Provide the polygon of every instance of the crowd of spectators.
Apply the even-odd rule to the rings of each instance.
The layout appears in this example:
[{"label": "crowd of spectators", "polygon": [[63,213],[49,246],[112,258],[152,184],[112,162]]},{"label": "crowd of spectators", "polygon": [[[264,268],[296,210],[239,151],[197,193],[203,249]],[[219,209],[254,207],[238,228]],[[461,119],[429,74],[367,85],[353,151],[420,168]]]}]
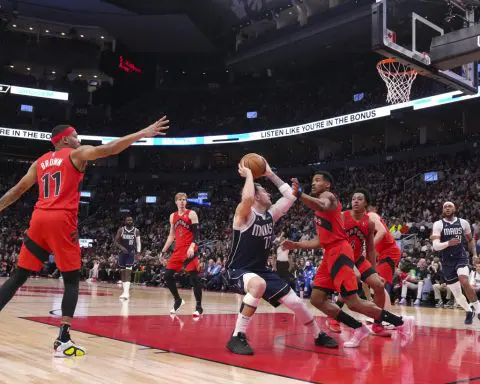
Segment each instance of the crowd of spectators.
[{"label": "crowd of spectators", "polygon": [[[117,262],[118,251],[113,244],[114,233],[123,222],[126,215],[133,215],[142,237],[142,252],[134,264],[133,282],[140,284],[162,286],[166,260],[159,256],[169,230],[168,216],[175,210],[173,195],[180,190],[190,193],[204,191],[208,193],[210,206],[191,205],[198,212],[200,220],[202,272],[207,290],[226,290],[225,263],[229,251],[233,213],[238,202],[241,185],[240,179],[217,182],[196,181],[181,185],[133,182],[126,174],[100,178],[93,172],[86,180],[84,188],[96,191],[88,205],[81,204],[79,227],[81,239],[94,240],[82,250],[82,278],[113,282],[120,280]],[[336,190],[342,200],[344,207],[349,208],[349,198],[353,189],[358,186],[369,188],[375,197],[375,209],[384,217],[394,237],[402,248],[403,255],[391,293],[400,304],[409,303],[418,304],[436,301],[437,307],[449,302],[450,294],[443,283],[441,264],[432,249],[429,237],[433,223],[441,216],[441,208],[444,201],[451,200],[457,204],[458,215],[470,221],[477,240],[480,227],[480,208],[478,197],[480,187],[477,155],[458,155],[439,159],[430,158],[345,169],[334,170]],[[14,267],[36,194],[34,190],[0,215],[0,275],[7,276]],[[291,283],[299,295],[307,298],[311,292],[311,280],[322,258],[322,250],[296,251],[292,255]],[[277,224],[277,234],[283,232],[285,237],[296,241],[312,238],[315,234],[310,212],[298,203]],[[7,173],[2,173],[1,194],[19,178],[21,168],[27,164],[19,164]],[[434,183],[417,182],[406,183],[414,176],[435,168],[442,176]],[[39,275],[58,277],[53,258]],[[149,194],[157,196],[158,204],[147,204],[141,197]],[[268,263],[270,268],[275,269],[275,248]],[[179,285],[188,286],[188,282],[179,275]],[[478,277],[472,277],[478,286]]]}]

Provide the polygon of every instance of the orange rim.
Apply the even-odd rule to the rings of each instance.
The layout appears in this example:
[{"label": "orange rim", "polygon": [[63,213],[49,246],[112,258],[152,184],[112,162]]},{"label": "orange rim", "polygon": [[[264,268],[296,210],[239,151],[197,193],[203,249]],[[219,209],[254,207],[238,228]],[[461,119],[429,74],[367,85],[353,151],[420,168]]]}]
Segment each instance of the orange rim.
[{"label": "orange rim", "polygon": [[418,72],[412,69],[407,71],[399,72],[393,72],[382,69],[381,65],[397,63],[403,64],[397,60],[392,58],[388,58],[380,61],[377,64],[377,70],[389,76],[399,76],[408,75],[412,76],[416,74],[418,74]]}]

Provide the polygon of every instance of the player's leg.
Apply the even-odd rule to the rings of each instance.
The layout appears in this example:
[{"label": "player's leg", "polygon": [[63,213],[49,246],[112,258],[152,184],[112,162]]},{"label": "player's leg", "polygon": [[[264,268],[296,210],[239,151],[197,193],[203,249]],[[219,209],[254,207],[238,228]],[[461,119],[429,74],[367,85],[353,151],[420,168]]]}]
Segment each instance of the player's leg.
[{"label": "player's leg", "polygon": [[386,291],[384,309],[391,310],[391,305],[390,294],[392,291],[392,285],[396,267],[397,267],[401,257],[400,254],[395,253],[394,256],[388,256],[380,255],[376,270],[379,276],[384,279],[385,283],[385,289]]},{"label": "player's leg", "polygon": [[[377,307],[385,309],[386,296],[388,295],[385,290],[384,280],[380,278],[380,276],[376,273],[371,274],[364,280],[367,284],[374,292],[374,302]],[[386,337],[391,337],[391,333],[385,330],[382,324],[382,320],[376,319],[372,326],[372,333],[377,336]]]},{"label": "player's leg", "polygon": [[[329,271],[332,277],[334,287],[342,296],[345,303],[352,311],[357,312],[374,319],[377,323],[386,322],[395,326],[402,333],[404,343],[410,341],[413,330],[413,318],[407,317],[403,319],[399,316],[393,314],[379,307],[374,303],[362,299],[357,295],[358,288],[357,279],[353,269],[353,252],[348,242],[336,248],[330,260],[329,267]],[[356,347],[365,335],[365,326],[356,330],[350,344],[344,343],[348,347]]]},{"label": "player's leg", "polygon": [[135,254],[131,253],[120,254],[119,259],[120,276],[122,283],[123,291],[119,299],[128,300],[129,298],[129,293],[131,282],[132,266],[134,262],[134,255]]},{"label": "player's leg", "polygon": [[246,332],[249,324],[258,306],[260,300],[264,294],[266,287],[266,281],[254,273],[246,273],[239,277],[240,284],[244,289],[245,292],[237,319],[234,331],[231,338],[227,344],[227,348],[233,353],[243,355],[253,355],[253,351],[248,342],[246,336]]},{"label": "player's leg", "polygon": [[62,275],[64,286],[64,292],[61,305],[62,313],[59,335],[54,344],[55,357],[83,356],[86,352],[86,349],[76,344],[71,340],[70,333],[71,325],[78,299],[81,262],[81,253],[78,239],[77,220],[76,215],[65,211],[50,212],[50,226],[54,223],[58,230],[54,231],[50,231],[45,234],[45,240],[54,255],[57,266]]},{"label": "player's leg", "polygon": [[[465,294],[468,299],[471,308],[473,308],[473,314],[469,316],[473,318],[476,312],[478,315],[479,320],[480,318],[480,304],[476,292],[470,284],[469,279],[469,266],[465,266],[457,269],[457,273],[461,287],[462,287]],[[467,318],[465,321],[467,325]],[[469,324],[471,324],[471,318]],[[467,312],[467,316],[469,315]]]},{"label": "player's leg", "polygon": [[[466,263],[458,268],[456,263],[449,263],[448,260],[442,260],[443,269],[444,277],[448,287],[451,291],[455,299],[456,303],[462,307],[466,312],[465,324],[472,324],[474,315],[473,308],[469,304],[467,300],[462,291],[462,286],[460,280],[460,278],[465,272],[462,268],[465,267]],[[466,268],[466,273],[468,273],[468,266]]]},{"label": "player's leg", "polygon": [[314,341],[317,346],[321,346],[329,348],[338,348],[338,342],[329,336],[319,328],[319,327],[312,312],[308,308],[304,301],[299,298],[291,288],[286,295],[277,300],[295,313],[296,318],[306,326],[308,330],[316,336]]},{"label": "player's leg", "polygon": [[171,314],[175,314],[185,303],[179,294],[174,277],[175,273],[179,273],[182,268],[183,264],[183,260],[176,249],[169,260],[166,267],[166,271],[164,276],[164,280],[166,285],[170,291],[174,299],[174,304],[170,312]]},{"label": "player's leg", "polygon": [[13,297],[19,288],[26,282],[32,271],[37,272],[41,270],[44,262],[48,261],[49,256],[49,252],[46,251],[46,245],[43,240],[42,235],[41,226],[39,223],[39,214],[35,211],[31,219],[29,228],[24,237],[24,241],[21,248],[17,265],[17,268],[13,274],[0,288],[0,312],[4,307]]},{"label": "player's leg", "polygon": [[193,288],[194,295],[196,302],[195,312],[193,314],[194,317],[199,317],[203,314],[202,301],[203,284],[201,278],[199,277],[197,269],[195,267],[195,269],[188,271],[189,279],[190,284]]}]

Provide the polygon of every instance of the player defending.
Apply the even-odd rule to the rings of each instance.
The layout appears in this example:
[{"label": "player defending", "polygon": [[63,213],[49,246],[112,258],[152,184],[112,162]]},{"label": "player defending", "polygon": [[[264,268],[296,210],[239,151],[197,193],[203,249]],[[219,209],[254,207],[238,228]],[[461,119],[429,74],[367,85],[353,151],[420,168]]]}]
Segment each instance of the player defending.
[{"label": "player defending", "polygon": [[167,251],[175,240],[175,248],[173,253],[168,261],[166,268],[165,279],[166,284],[173,296],[174,300],[174,304],[169,313],[175,314],[185,302],[179,295],[174,276],[175,273],[185,270],[188,274],[196,301],[196,307],[193,317],[199,317],[203,314],[202,301],[202,282],[198,275],[199,261],[197,252],[198,248],[199,232],[199,220],[196,212],[186,208],[187,202],[187,194],[179,192],[175,196],[175,201],[178,210],[170,215],[170,232],[162,251],[162,256]]},{"label": "player defending", "polygon": [[125,222],[125,226],[120,227],[117,231],[114,243],[122,252],[118,258],[118,263],[120,270],[120,275],[122,282],[123,292],[119,299],[125,300],[129,300],[129,292],[131,281],[131,274],[135,256],[135,250],[137,254],[141,252],[141,241],[139,229],[134,227],[133,217],[127,216]]},{"label": "player defending", "polygon": [[[385,223],[376,212],[370,211],[368,213],[369,218],[373,221],[375,228],[374,246],[378,256],[376,269],[379,276],[384,279],[387,291],[391,293],[391,288],[395,271],[401,259],[401,251],[392,235],[388,229]],[[385,297],[384,309],[390,309],[391,307],[390,297],[388,293]],[[369,200],[368,204],[372,204]]]},{"label": "player defending", "polygon": [[276,274],[266,268],[268,258],[274,238],[274,223],[280,219],[293,204],[296,199],[292,194],[292,188],[281,180],[270,168],[267,163],[265,176],[279,189],[283,196],[272,206],[270,195],[260,184],[254,183],[251,170],[239,163],[239,173],[245,180],[240,204],[236,208],[233,223],[233,235],[232,250],[227,261],[228,274],[230,285],[241,294],[245,293],[232,337],[227,344],[227,348],[233,353],[243,355],[253,355],[253,351],[246,338],[246,331],[261,298],[277,308],[281,303],[294,312],[295,316],[316,336],[315,345],[331,348],[338,348],[338,343],[319,329],[313,315],[302,300],[297,296],[287,283]]},{"label": "player defending", "polygon": [[118,154],[140,139],[160,135],[168,128],[168,120],[164,117],[159,121],[140,131],[96,147],[87,145],[81,146],[76,130],[68,125],[58,125],[52,131],[51,143],[56,147],[54,151],[46,153],[33,163],[24,177],[0,198],[0,212],[15,202],[37,182],[39,186],[39,197],[32,215],[29,228],[24,235],[24,239],[15,273],[0,287],[0,310],[9,302],[16,292],[26,281],[32,271],[40,271],[50,254],[54,254],[57,267],[62,274],[64,285],[64,293],[61,307],[62,315],[59,334],[54,343],[55,357],[82,356],[87,351],[73,342],[70,336],[70,326],[75,310],[78,298],[81,260],[77,226],[77,219],[80,196],[80,184],[83,178],[87,162]]},{"label": "player defending", "polygon": [[319,171],[313,176],[311,196],[304,194],[299,187],[298,181],[294,180],[294,195],[298,198],[308,207],[315,210],[315,221],[318,238],[309,241],[299,242],[286,241],[283,246],[289,249],[308,249],[321,247],[325,250],[324,257],[316,275],[311,300],[312,304],[327,315],[355,330],[354,334],[351,340],[344,343],[345,347],[355,348],[359,346],[361,341],[371,333],[367,327],[346,313],[342,311],[340,307],[330,301],[327,297],[336,291],[340,293],[343,301],[352,311],[360,313],[379,322],[384,321],[397,327],[401,334],[403,345],[411,340],[414,319],[410,317],[403,318],[395,315],[370,302],[361,299],[358,295],[358,287],[357,280],[354,270],[354,257],[352,248],[348,242],[341,215],[341,204],[337,197],[330,191],[333,186],[333,178],[329,172]]},{"label": "player defending", "polygon": [[[433,226],[431,239],[432,239],[434,250],[440,252],[443,271],[445,280],[455,298],[456,302],[467,312],[465,320],[465,324],[469,325],[472,324],[475,313],[480,313],[480,304],[474,289],[469,282],[469,259],[467,251],[462,243],[465,238],[474,258],[477,258],[476,246],[471,231],[471,227],[467,221],[455,216],[456,208],[452,202],[445,202],[443,206],[443,219],[435,222]],[[468,299],[470,306],[462,292],[462,287]]]},{"label": "player defending", "polygon": [[[371,201],[371,195],[367,190],[360,188],[354,192],[351,203],[353,209],[342,212],[344,227],[348,237],[348,241],[353,249],[355,266],[360,273],[361,281],[367,284],[374,292],[374,301],[377,306],[381,308],[385,308],[386,298],[386,294],[384,286],[384,281],[375,270],[376,266],[376,257],[374,244],[375,226],[374,222],[370,219],[367,212],[367,208]],[[381,322],[374,322],[372,326],[372,333],[377,336],[390,337],[392,334],[385,330]],[[329,319],[329,327],[335,331],[339,332],[340,328],[338,322],[334,319]],[[340,299],[337,303],[341,308],[343,304]]]}]

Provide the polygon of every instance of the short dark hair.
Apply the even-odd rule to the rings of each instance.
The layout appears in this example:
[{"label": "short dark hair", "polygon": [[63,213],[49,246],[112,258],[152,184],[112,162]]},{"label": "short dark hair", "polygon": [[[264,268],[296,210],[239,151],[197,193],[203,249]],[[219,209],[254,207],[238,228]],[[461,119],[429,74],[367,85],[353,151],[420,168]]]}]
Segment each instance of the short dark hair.
[{"label": "short dark hair", "polygon": [[125,217],[125,221],[129,218],[131,218],[133,221],[133,216],[129,215]]},{"label": "short dark hair", "polygon": [[372,198],[371,194],[367,189],[363,188],[358,188],[354,190],[353,194],[360,193],[364,195],[366,203],[370,206],[372,203]]},{"label": "short dark hair", "polygon": [[329,182],[330,182],[332,189],[334,185],[334,179],[330,172],[321,170],[320,171],[316,171],[314,175],[320,175],[326,180]]},{"label": "short dark hair", "polygon": [[262,185],[258,183],[255,182],[254,185],[255,189],[255,193],[258,192],[259,188],[262,188]]},{"label": "short dark hair", "polygon": [[72,126],[67,124],[66,124],[63,124],[55,126],[52,130],[51,136],[53,137],[62,132],[68,128]]}]

